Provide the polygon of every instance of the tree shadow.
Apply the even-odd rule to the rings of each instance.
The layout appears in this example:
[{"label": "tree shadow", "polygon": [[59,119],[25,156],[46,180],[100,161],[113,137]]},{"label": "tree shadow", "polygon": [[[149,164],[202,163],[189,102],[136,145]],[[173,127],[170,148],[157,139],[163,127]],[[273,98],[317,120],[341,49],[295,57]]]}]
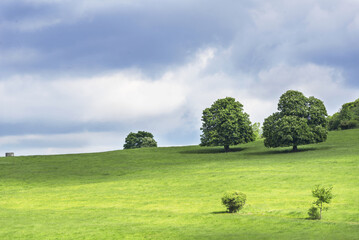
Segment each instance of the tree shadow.
[{"label": "tree shadow", "polygon": [[306,220],[317,221],[321,220],[319,219],[308,217],[305,218],[299,218],[297,219]]},{"label": "tree shadow", "polygon": [[298,150],[294,152],[293,153],[292,148],[289,148],[277,150],[272,150],[253,152],[249,152],[245,154],[247,155],[267,155],[284,154],[294,154],[304,152],[315,151],[319,151],[331,149],[333,147],[319,147],[321,148],[313,147],[308,147],[304,148],[298,148]]},{"label": "tree shadow", "polygon": [[[182,151],[179,153],[186,154],[213,154],[226,153],[224,149],[222,148],[207,148],[205,147],[201,149],[190,150]],[[247,148],[234,147],[232,148],[230,148],[228,153],[235,152],[239,152],[244,150]]]},{"label": "tree shadow", "polygon": [[230,212],[227,211],[213,211],[215,212],[211,212],[211,214],[226,214]]}]

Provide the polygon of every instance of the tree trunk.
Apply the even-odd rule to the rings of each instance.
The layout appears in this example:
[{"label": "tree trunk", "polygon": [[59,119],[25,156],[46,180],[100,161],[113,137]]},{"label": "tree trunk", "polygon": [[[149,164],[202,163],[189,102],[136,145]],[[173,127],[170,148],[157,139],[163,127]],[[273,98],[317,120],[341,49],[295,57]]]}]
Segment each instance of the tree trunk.
[{"label": "tree trunk", "polygon": [[297,146],[295,145],[293,145],[293,149],[292,150],[293,152],[297,152],[298,150]]},{"label": "tree trunk", "polygon": [[229,152],[229,145],[225,145],[224,148],[225,152]]}]

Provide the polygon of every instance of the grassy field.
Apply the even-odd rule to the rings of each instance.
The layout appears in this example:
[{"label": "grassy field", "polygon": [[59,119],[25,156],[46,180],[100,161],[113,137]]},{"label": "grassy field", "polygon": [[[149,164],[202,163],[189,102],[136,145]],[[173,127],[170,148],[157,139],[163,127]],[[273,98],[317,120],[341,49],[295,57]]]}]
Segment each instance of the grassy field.
[{"label": "grassy field", "polygon": [[[223,153],[222,148],[203,148],[196,146],[129,150],[89,154],[0,158],[0,239],[192,239],[359,239],[359,129],[343,131],[330,132],[327,142],[315,145],[300,146],[298,153],[290,153],[290,148],[266,149],[261,141],[238,146],[229,153]],[[316,184],[333,185],[334,199],[320,221],[306,220],[307,212],[314,199],[311,195],[311,189]],[[247,202],[243,210],[237,214],[226,214],[220,200],[224,192],[231,189],[239,190],[247,194]]]}]

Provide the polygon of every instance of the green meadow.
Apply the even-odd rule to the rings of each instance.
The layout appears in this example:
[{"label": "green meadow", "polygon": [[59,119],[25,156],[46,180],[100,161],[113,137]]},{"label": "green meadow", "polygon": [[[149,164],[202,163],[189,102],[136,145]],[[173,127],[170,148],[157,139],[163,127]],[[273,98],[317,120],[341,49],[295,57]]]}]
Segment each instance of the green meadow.
[{"label": "green meadow", "polygon": [[[326,142],[318,144],[299,146],[299,152],[292,153],[290,148],[266,149],[262,140],[233,147],[231,152],[225,154],[222,147],[202,147],[196,146],[134,149],[100,153],[46,156],[0,157],[0,239],[47,239],[248,239],[359,239],[359,129],[330,132]],[[328,211],[324,212],[322,220],[307,220],[307,212],[314,200],[310,193],[315,184],[332,185],[334,197]],[[226,213],[221,201],[222,194],[228,190],[239,190],[247,195],[246,205],[239,213],[233,214]]]}]

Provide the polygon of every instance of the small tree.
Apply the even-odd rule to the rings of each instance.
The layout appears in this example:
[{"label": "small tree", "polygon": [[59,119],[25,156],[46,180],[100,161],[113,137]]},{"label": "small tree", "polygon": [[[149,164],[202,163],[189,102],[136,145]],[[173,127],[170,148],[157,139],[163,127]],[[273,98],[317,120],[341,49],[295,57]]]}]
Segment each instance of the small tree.
[{"label": "small tree", "polygon": [[228,212],[233,213],[237,212],[241,209],[242,209],[245,204],[246,200],[246,196],[245,194],[238,191],[229,191],[225,193],[222,198],[222,204],[226,206],[228,211]]},{"label": "small tree", "polygon": [[306,98],[301,92],[290,90],[281,96],[278,105],[279,112],[273,113],[272,115],[265,119],[263,126],[263,137],[265,138],[264,143],[266,147],[281,147],[292,146],[294,152],[297,151],[299,145],[323,142],[327,137],[327,111],[322,101],[313,97]]},{"label": "small tree", "polygon": [[254,141],[255,137],[248,114],[243,112],[243,105],[231,97],[226,97],[226,98],[215,101],[210,108],[206,108],[203,112],[202,119],[202,125],[201,146],[224,146],[225,153],[229,151],[229,146],[247,142]]},{"label": "small tree", "polygon": [[[329,204],[331,201],[333,197],[332,192],[332,188],[334,187],[329,187],[327,188],[319,186],[321,185],[316,185],[312,191],[313,198],[314,197],[318,199],[312,203],[316,206],[314,206],[310,208],[308,213],[311,219],[319,219],[319,221],[322,217],[322,212],[323,210],[327,210],[327,208],[323,207],[323,204]],[[319,210],[319,215],[318,212],[318,208]]]},{"label": "small tree", "polygon": [[136,133],[129,133],[125,140],[124,149],[129,149],[147,147],[157,147],[157,143],[153,138],[153,134],[148,132],[143,131],[139,131]]}]

